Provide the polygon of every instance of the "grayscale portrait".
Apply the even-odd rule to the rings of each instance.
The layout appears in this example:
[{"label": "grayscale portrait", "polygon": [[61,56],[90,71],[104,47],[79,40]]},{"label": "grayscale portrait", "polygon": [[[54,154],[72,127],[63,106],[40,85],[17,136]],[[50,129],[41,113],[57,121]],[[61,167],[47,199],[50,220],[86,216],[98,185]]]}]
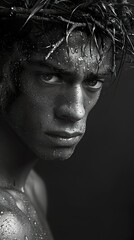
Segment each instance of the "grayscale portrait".
[{"label": "grayscale portrait", "polygon": [[[47,221],[47,189],[49,184],[45,180],[45,170],[42,166],[47,162],[52,166],[60,163],[65,164],[73,154],[76,147],[83,137],[85,133],[87,120],[90,112],[96,104],[100,96],[103,87],[112,85],[118,78],[126,62],[130,66],[132,66],[134,51],[133,39],[134,33],[133,27],[134,23],[133,12],[132,14],[133,5],[125,0],[91,0],[87,1],[51,0],[0,0],[0,7],[0,119],[0,236],[0,240],[51,240],[56,238]],[[61,238],[62,240],[69,239],[69,236],[65,233]],[[55,181],[53,174],[49,173],[52,182]],[[58,217],[56,213],[53,219],[58,223]],[[36,172],[36,165],[40,166],[40,170]],[[73,239],[78,239],[74,234]],[[84,151],[82,157],[84,163]],[[90,151],[90,144],[87,149]],[[54,197],[51,201],[55,202]]]}]

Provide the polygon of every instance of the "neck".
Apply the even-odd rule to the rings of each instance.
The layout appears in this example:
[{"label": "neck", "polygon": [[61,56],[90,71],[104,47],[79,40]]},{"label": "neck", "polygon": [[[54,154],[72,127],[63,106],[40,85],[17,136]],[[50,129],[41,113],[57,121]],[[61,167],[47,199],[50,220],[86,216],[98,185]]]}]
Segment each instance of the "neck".
[{"label": "neck", "polygon": [[0,117],[0,187],[7,188],[15,188],[16,190],[23,191],[25,184],[26,179],[30,171],[34,165],[35,163],[35,157],[27,147],[16,134],[8,124],[8,123],[4,121]]}]

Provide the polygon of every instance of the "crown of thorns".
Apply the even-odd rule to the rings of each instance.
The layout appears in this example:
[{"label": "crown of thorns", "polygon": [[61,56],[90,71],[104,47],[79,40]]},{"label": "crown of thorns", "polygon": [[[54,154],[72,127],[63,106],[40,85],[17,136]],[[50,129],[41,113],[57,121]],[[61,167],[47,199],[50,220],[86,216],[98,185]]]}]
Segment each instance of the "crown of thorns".
[{"label": "crown of thorns", "polygon": [[62,23],[66,24],[66,35],[55,44],[52,49],[49,53],[47,57],[49,57],[54,50],[66,39],[66,42],[68,42],[69,35],[78,28],[86,28],[90,33],[93,37],[96,47],[99,53],[98,32],[110,38],[113,46],[114,64],[115,64],[116,53],[120,51],[132,56],[134,59],[134,45],[133,41],[134,35],[134,19],[132,9],[134,5],[129,3],[125,0],[91,0],[87,1],[77,4],[71,1],[67,0],[38,0],[34,1],[28,0],[15,1],[11,0],[4,0],[2,4],[0,2],[0,21],[5,20],[16,19],[21,20],[20,30],[23,30],[30,21],[37,21],[52,22]]}]

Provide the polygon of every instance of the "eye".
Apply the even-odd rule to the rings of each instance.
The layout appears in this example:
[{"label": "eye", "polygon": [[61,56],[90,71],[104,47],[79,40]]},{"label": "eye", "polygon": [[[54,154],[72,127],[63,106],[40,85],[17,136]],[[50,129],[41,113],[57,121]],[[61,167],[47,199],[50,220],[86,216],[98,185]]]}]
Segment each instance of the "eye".
[{"label": "eye", "polygon": [[99,78],[101,79],[97,78],[99,77],[93,77],[95,78],[86,79],[88,80],[84,81],[84,84],[87,89],[87,90],[92,91],[97,91],[102,88],[103,82],[104,84],[104,79]]},{"label": "eye", "polygon": [[60,84],[61,82],[58,76],[54,75],[55,74],[51,74],[47,73],[49,74],[41,74],[40,77],[40,81],[41,81],[47,84]]}]

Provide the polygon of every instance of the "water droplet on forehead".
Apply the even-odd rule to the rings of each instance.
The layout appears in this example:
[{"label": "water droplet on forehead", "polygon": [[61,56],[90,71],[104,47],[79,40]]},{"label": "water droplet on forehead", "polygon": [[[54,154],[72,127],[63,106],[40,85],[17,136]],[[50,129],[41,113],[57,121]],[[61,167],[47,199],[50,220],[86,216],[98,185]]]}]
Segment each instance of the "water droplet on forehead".
[{"label": "water droplet on forehead", "polygon": [[75,49],[74,48],[70,48],[71,53],[74,54],[75,53]]},{"label": "water droplet on forehead", "polygon": [[25,191],[24,190],[24,187],[22,187],[21,190],[24,194]]},{"label": "water droplet on forehead", "polygon": [[79,57],[78,59],[79,61],[83,61],[83,57]]},{"label": "water droplet on forehead", "polygon": [[24,240],[28,240],[30,239],[26,236],[25,235]]},{"label": "water droplet on forehead", "polygon": [[32,222],[35,224],[33,225],[37,225],[37,222],[36,221]]},{"label": "water droplet on forehead", "polygon": [[75,49],[75,53],[78,53],[78,49],[76,47]]},{"label": "water droplet on forehead", "polygon": [[65,56],[65,60],[67,64],[69,61],[68,57]]}]

